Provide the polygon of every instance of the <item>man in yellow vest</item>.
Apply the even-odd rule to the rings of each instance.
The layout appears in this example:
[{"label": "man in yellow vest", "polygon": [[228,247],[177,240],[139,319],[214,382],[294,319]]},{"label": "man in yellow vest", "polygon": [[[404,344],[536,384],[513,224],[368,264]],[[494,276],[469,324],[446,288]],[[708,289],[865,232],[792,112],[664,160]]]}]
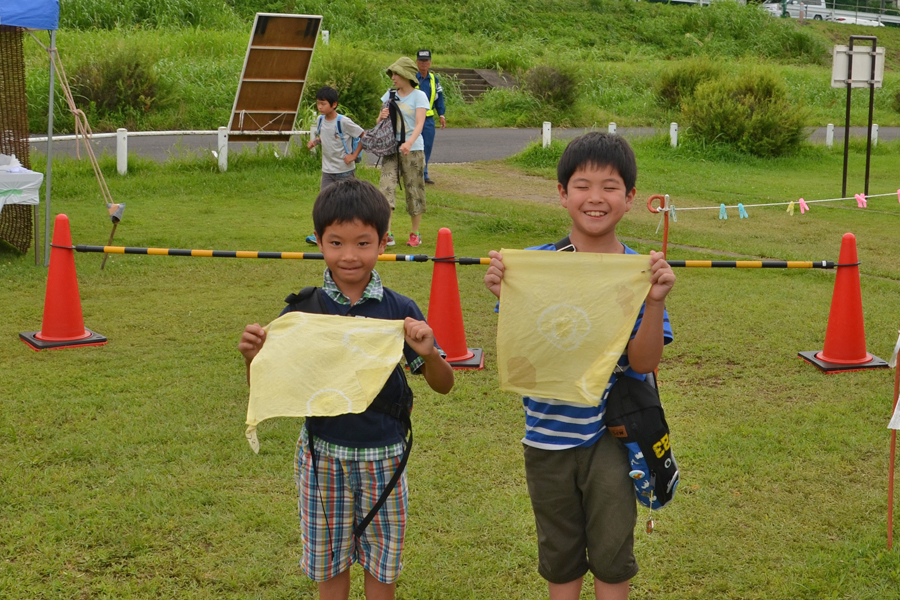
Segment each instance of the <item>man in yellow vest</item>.
[{"label": "man in yellow vest", "polygon": [[429,100],[429,108],[426,114],[426,119],[422,134],[424,143],[425,161],[424,180],[427,185],[435,183],[429,178],[428,167],[435,137],[435,126],[434,115],[438,114],[441,129],[444,129],[446,125],[443,89],[436,75],[430,72],[431,62],[431,50],[423,49],[417,52],[417,63],[418,71],[416,75],[419,84],[418,88],[425,93]]}]

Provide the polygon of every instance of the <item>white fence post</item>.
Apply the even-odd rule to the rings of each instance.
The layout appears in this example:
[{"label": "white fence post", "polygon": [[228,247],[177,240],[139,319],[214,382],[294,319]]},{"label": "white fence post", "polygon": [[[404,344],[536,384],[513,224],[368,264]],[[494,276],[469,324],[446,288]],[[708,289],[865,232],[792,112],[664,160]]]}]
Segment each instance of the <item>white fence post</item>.
[{"label": "white fence post", "polygon": [[226,172],[228,164],[228,127],[219,127],[218,130],[217,144],[218,150],[218,164],[220,172]]},{"label": "white fence post", "polygon": [[678,124],[673,121],[670,125],[669,136],[670,134],[670,143],[672,148],[677,148],[678,142]]},{"label": "white fence post", "polygon": [[128,133],[126,128],[118,128],[116,137],[117,141],[117,170],[119,175],[123,175],[127,174],[128,138]]},{"label": "white fence post", "polygon": [[542,137],[542,147],[547,148],[551,145],[551,122],[543,122]]},{"label": "white fence post", "polygon": [[616,123],[612,122],[610,122],[608,126],[608,133],[613,134],[615,134],[617,128]]},{"label": "white fence post", "polygon": [[330,34],[329,30],[322,30],[321,34],[322,36],[322,40],[325,45],[328,45],[329,43]]},{"label": "white fence post", "polygon": [[878,130],[879,128],[877,124],[873,124],[872,127],[872,145],[873,147],[877,146],[878,140]]},{"label": "white fence post", "polygon": [[828,123],[826,130],[826,135],[825,142],[826,146],[830,148],[833,146],[834,136],[834,124]]}]

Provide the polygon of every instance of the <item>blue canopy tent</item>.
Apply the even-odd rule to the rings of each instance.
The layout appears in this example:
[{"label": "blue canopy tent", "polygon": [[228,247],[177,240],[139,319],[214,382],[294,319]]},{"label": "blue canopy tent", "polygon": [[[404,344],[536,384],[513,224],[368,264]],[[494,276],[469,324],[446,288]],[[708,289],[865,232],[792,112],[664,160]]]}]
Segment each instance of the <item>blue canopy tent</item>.
[{"label": "blue canopy tent", "polygon": [[0,24],[25,28],[54,31],[58,30],[59,18],[59,0],[0,0]]},{"label": "blue canopy tent", "polygon": [[[49,48],[52,53],[55,49],[56,32],[59,26],[59,0],[0,0],[0,25],[50,31],[50,44]],[[44,267],[49,265],[49,249],[50,239],[49,235],[51,212],[50,204],[51,184],[51,173],[54,95],[54,80],[55,76],[53,62],[49,59],[49,115],[47,153],[47,168],[45,176],[45,198]],[[37,211],[35,217],[35,226],[37,223]],[[40,260],[36,252],[36,262]]]}]

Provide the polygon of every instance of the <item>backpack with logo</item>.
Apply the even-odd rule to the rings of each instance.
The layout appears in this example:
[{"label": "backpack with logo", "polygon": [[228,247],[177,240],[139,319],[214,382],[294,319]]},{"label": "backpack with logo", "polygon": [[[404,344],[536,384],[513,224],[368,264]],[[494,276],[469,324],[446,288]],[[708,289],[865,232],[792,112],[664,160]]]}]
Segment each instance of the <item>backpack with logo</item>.
[{"label": "backpack with logo", "polygon": [[[356,151],[360,143],[361,139],[360,137],[351,137],[351,144],[349,149],[343,132],[341,123],[342,115],[337,114],[336,130],[339,138],[344,148],[345,154],[351,154]],[[319,115],[317,121],[316,137],[320,139],[322,124],[324,119],[324,115]],[[358,163],[362,162],[363,151],[356,157],[355,162]]]},{"label": "backpack with logo", "polygon": [[673,499],[679,480],[679,472],[672,450],[668,427],[653,374],[647,374],[647,380],[642,381],[626,375],[617,367],[617,378],[608,395],[604,418],[609,432],[620,440],[628,451],[631,468],[630,474],[634,482],[638,502],[655,510],[665,506]]},{"label": "backpack with logo", "polygon": [[[398,104],[395,90],[390,90],[388,101],[384,103],[383,108],[389,108],[389,117],[376,124],[374,128],[367,130],[361,140],[362,145],[364,150],[380,158],[396,154],[399,150],[399,146],[406,141],[406,127]],[[400,131],[400,141],[397,140],[397,134],[398,126]]]}]

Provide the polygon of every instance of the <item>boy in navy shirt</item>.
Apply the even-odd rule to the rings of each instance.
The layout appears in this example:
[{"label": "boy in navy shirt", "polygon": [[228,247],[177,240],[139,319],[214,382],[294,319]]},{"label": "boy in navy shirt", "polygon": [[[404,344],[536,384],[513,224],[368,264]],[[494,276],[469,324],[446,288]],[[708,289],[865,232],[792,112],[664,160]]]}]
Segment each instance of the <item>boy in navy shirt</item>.
[{"label": "boy in navy shirt", "polygon": [[[600,405],[592,408],[555,399],[522,397],[527,419],[524,446],[526,477],[536,522],[539,547],[539,572],[548,582],[550,600],[578,600],[584,575],[590,570],[594,576],[595,597],[599,600],[622,600],[628,597],[630,580],[639,570],[633,552],[636,504],[627,451],[613,435],[606,435],[604,416],[606,397],[617,375],[613,374]],[[562,244],[546,244],[532,249],[604,253],[637,254],[616,238],[616,225],[633,206],[637,168],[633,151],[624,139],[607,133],[588,133],[571,141],[558,163],[558,189],[561,205],[567,209],[572,221],[571,233]],[[664,302],[676,279],[662,252],[650,252],[651,287],[619,364],[625,375],[641,379],[658,367],[664,345],[673,339]],[[499,298],[504,269],[501,253],[490,251],[491,263],[484,279],[486,287]]]},{"label": "boy in navy shirt", "polygon": [[[398,468],[405,450],[404,418],[375,409],[381,398],[401,403],[407,417],[411,402],[403,368],[399,364],[370,408],[359,414],[307,418],[298,443],[295,469],[300,497],[299,509],[303,547],[300,566],[309,577],[318,582],[320,599],[347,600],[350,588],[350,566],[357,561],[365,568],[365,591],[367,600],[393,599],[401,565],[401,556],[406,526],[407,488],[405,471],[370,525],[357,537],[354,530],[367,515]],[[384,195],[367,181],[353,179],[336,182],[321,191],[312,210],[316,236],[327,266],[322,287],[316,290],[324,312],[335,315],[405,320],[404,355],[411,373],[421,373],[431,388],[444,395],[453,387],[454,373],[442,356],[430,328],[413,300],[383,287],[375,267],[378,255],[384,252],[391,209]],[[257,323],[246,326],[238,346],[248,367],[265,343],[266,333]],[[282,313],[300,309],[292,303]]]}]

